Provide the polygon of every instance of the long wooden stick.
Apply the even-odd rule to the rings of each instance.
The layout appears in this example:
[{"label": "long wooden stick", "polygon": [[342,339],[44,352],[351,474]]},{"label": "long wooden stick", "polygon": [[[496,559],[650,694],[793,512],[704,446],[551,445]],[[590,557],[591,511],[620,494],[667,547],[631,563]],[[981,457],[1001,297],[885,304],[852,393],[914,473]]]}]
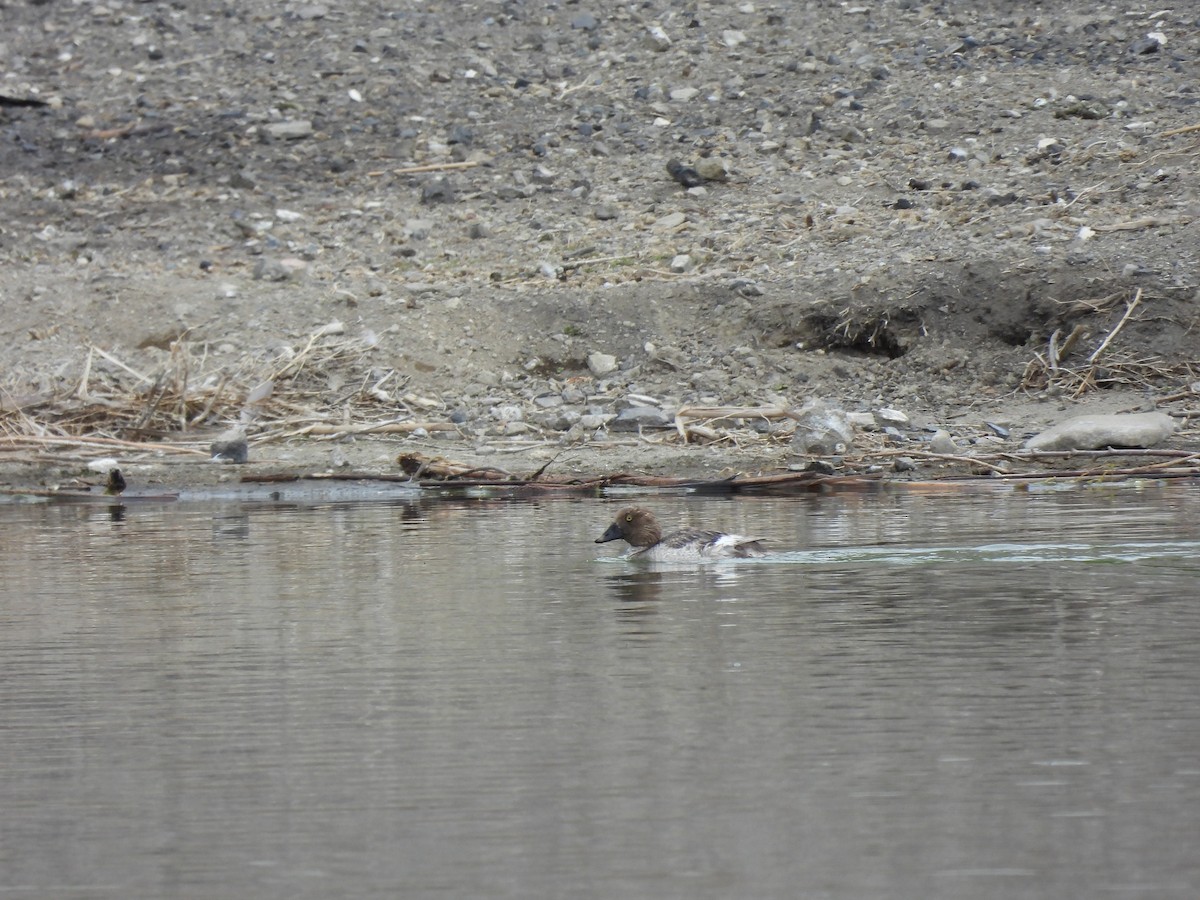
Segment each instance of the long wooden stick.
[{"label": "long wooden stick", "polygon": [[1158,136],[1162,137],[1169,137],[1192,132],[1200,131],[1200,123],[1198,123],[1173,129],[1163,132]]},{"label": "long wooden stick", "polygon": [[153,450],[176,453],[209,456],[208,451],[174,444],[128,441],[112,438],[88,437],[26,436],[17,436],[0,440],[0,444],[23,445],[46,445],[88,447],[110,447],[136,451],[149,451]]},{"label": "long wooden stick", "polygon": [[476,167],[480,163],[473,161],[467,161],[465,162],[435,163],[404,167],[392,170],[393,174],[399,175],[412,174],[417,174],[448,170],[458,170]]}]

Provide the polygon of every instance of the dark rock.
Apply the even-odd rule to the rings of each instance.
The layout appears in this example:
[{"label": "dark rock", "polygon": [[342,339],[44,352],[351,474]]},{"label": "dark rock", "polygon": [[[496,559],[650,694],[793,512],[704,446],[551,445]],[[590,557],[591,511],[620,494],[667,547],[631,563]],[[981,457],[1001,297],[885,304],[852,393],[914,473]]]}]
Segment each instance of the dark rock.
[{"label": "dark rock", "polygon": [[666,428],[673,427],[673,422],[663,411],[655,407],[643,406],[635,406],[623,409],[609,425],[611,430],[616,431],[634,432],[644,428]]},{"label": "dark rock", "polygon": [[704,179],[693,167],[683,165],[678,159],[670,159],[666,165],[666,170],[674,180],[686,188],[695,187],[704,184]]},{"label": "dark rock", "polygon": [[245,438],[240,437],[228,440],[218,440],[213,442],[210,447],[210,451],[213,461],[243,464],[248,461],[248,443]]},{"label": "dark rock", "polygon": [[423,185],[421,193],[421,203],[428,205],[439,203],[454,203],[456,198],[455,190],[448,178],[436,178]]}]

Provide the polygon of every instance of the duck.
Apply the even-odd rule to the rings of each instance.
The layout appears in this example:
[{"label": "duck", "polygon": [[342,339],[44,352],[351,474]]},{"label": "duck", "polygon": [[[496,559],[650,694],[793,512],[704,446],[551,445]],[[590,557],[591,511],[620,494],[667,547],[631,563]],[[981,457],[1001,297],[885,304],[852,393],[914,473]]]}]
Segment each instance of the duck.
[{"label": "duck", "polygon": [[650,511],[642,507],[632,506],[621,509],[607,529],[594,543],[604,543],[620,539],[631,546],[624,558],[639,558],[657,561],[699,561],[713,559],[752,558],[767,555],[760,539],[710,530],[683,527],[664,536],[660,524]]}]

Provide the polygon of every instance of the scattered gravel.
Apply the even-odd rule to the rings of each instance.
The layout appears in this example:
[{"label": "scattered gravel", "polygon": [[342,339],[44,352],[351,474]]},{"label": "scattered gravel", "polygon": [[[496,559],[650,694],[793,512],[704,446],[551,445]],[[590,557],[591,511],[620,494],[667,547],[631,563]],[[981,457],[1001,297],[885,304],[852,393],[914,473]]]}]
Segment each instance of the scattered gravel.
[{"label": "scattered gravel", "polygon": [[[1082,408],[1124,413],[1159,398],[1182,414],[1194,403],[1198,253],[1194,60],[1200,52],[1200,21],[1189,7],[1139,9],[1078,1],[1022,11],[995,0],[952,10],[902,2],[810,7],[774,3],[580,4],[279,3],[157,5],[117,2],[10,4],[0,51],[5,103],[0,105],[1,388],[10,398],[78,383],[88,346],[98,346],[135,373],[155,372],[182,341],[215,379],[245,359],[299,351],[332,320],[361,345],[362,367],[327,373],[327,391],[304,402],[333,411],[357,390],[358,413],[457,425],[407,435],[451,453],[595,451],[595,470],[619,451],[650,467],[791,466],[799,452],[835,455],[869,446],[910,447],[957,455],[1009,446]],[[827,442],[804,436],[794,420],[736,418],[668,447],[676,410],[694,405],[801,409],[811,400],[845,421]],[[390,464],[378,450],[336,464]],[[209,439],[233,423],[213,420],[193,427]],[[97,373],[129,378],[115,363],[99,362]],[[929,466],[916,453],[897,468]]]}]

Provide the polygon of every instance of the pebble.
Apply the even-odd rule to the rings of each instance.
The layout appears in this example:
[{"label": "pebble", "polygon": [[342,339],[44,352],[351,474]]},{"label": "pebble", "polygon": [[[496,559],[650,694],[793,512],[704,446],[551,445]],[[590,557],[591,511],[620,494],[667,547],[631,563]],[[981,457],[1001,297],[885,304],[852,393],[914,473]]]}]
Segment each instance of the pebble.
[{"label": "pebble", "polygon": [[688,272],[692,268],[693,262],[691,256],[687,254],[677,254],[671,261],[670,266],[670,270],[674,273],[680,274]]},{"label": "pebble", "polygon": [[628,432],[646,428],[662,428],[673,427],[673,419],[657,407],[645,406],[634,406],[622,410],[610,424],[611,430]]},{"label": "pebble", "polygon": [[605,427],[616,417],[615,414],[608,414],[586,413],[581,416],[578,423],[580,427],[590,431],[594,431]]},{"label": "pebble", "polygon": [[116,458],[110,457],[103,457],[91,461],[87,463],[87,470],[106,475],[113,469],[118,468],[119,462]]},{"label": "pebble", "polygon": [[455,189],[448,178],[437,178],[427,182],[422,186],[421,195],[421,203],[428,205],[439,203],[454,203],[456,198]]},{"label": "pebble", "polygon": [[312,122],[307,120],[288,120],[288,121],[268,123],[262,128],[267,137],[274,139],[296,140],[311,136],[314,132]]},{"label": "pebble", "polygon": [[671,177],[685,188],[690,189],[701,185],[704,179],[695,168],[683,164],[677,159],[671,159],[666,164],[666,170]]},{"label": "pebble", "polygon": [[423,241],[428,238],[435,225],[432,220],[419,218],[413,218],[405,221],[403,228],[404,235],[411,240]]},{"label": "pebble", "polygon": [[703,180],[723,182],[728,179],[729,171],[726,160],[721,157],[701,157],[693,164],[693,168]]},{"label": "pebble", "polygon": [[243,464],[248,462],[248,442],[244,436],[236,436],[228,438],[219,438],[210,445],[210,452],[212,461],[236,464]]},{"label": "pebble", "polygon": [[899,410],[885,407],[874,410],[873,416],[875,423],[882,427],[907,427],[910,423],[910,419],[908,415]]},{"label": "pebble", "polygon": [[592,375],[599,378],[616,371],[618,367],[618,361],[615,356],[597,351],[588,354],[587,363],[588,368]]},{"label": "pebble", "polygon": [[282,261],[260,257],[256,262],[252,274],[253,279],[272,282],[281,282],[289,280],[296,273],[293,269],[284,265]]},{"label": "pebble", "polygon": [[958,448],[949,432],[943,429],[939,429],[933,433],[928,443],[929,451],[935,453],[945,455],[954,455],[958,453]]},{"label": "pebble", "polygon": [[651,49],[657,52],[663,52],[669,49],[672,43],[670,38],[662,27],[658,26],[651,26],[645,31],[644,41]]},{"label": "pebble", "polygon": [[994,434],[1003,439],[1008,439],[1010,435],[1010,430],[1006,427],[998,423],[990,421],[988,421],[983,424]]},{"label": "pebble", "polygon": [[524,413],[521,407],[514,404],[500,405],[492,409],[491,414],[493,418],[503,423],[518,422],[524,420]]}]

